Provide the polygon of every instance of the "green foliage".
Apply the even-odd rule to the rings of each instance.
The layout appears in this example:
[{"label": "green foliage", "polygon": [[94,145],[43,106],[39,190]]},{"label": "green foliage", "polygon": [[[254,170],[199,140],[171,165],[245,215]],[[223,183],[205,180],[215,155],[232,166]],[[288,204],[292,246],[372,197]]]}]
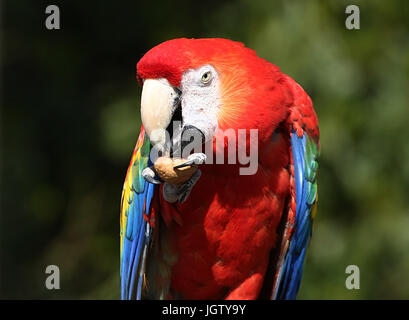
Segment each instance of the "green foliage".
[{"label": "green foliage", "polygon": [[[94,2],[87,4],[83,1],[56,2],[61,12],[61,30],[48,31],[44,28],[45,7],[34,1],[6,1],[2,9],[2,75],[3,91],[1,117],[1,269],[0,296],[6,298],[50,298],[119,299],[119,206],[123,180],[140,128],[139,105],[140,90],[135,78],[135,64],[148,49],[165,40],[178,37],[224,37],[243,42],[299,82],[311,96],[320,122],[321,146],[318,180],[318,209],[299,299],[376,299],[409,298],[409,232],[409,201],[406,194],[409,187],[409,132],[407,128],[409,99],[409,7],[407,1],[354,1],[361,11],[361,30],[345,29],[345,8],[350,1],[273,1],[269,0],[209,1],[203,2],[180,0],[176,8],[173,1],[162,2],[160,11],[153,2]],[[45,288],[45,267],[51,264],[59,265],[61,273],[61,291],[50,291]],[[345,289],[346,267],[352,264],[360,266],[361,290]]]}]

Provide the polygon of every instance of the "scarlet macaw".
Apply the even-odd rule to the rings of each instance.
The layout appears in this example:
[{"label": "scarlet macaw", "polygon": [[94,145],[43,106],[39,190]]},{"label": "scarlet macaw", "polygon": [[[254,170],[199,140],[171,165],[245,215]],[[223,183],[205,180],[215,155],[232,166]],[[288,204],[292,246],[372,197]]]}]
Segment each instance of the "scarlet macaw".
[{"label": "scarlet macaw", "polygon": [[[310,97],[292,78],[280,72],[279,68],[257,56],[255,52],[240,43],[224,39],[175,39],[163,43],[148,51],[137,64],[137,78],[143,86],[141,104],[142,128],[127,173],[122,193],[121,210],[121,295],[123,299],[295,299],[300,284],[306,251],[311,234],[317,199],[317,184],[316,180],[319,137],[318,122]],[[193,129],[200,133],[204,143],[215,139],[217,129],[258,129],[258,171],[252,175],[239,175],[238,164],[202,164],[200,172],[187,182],[181,190],[160,182],[151,168],[150,152],[152,147],[163,148],[166,140],[153,129],[166,129],[176,118],[182,121],[181,130]],[[204,159],[192,156],[189,163],[201,164]],[[221,152],[214,146],[214,153]]]}]

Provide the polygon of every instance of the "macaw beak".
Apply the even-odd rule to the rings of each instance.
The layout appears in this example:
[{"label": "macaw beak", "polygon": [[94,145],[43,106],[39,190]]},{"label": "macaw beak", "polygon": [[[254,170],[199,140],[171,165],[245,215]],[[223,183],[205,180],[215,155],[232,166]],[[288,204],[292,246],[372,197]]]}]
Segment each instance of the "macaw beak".
[{"label": "macaw beak", "polygon": [[179,93],[178,88],[173,87],[166,79],[163,78],[159,79],[147,79],[144,81],[141,99],[141,117],[143,125],[151,143],[160,151],[164,151],[167,140],[166,129],[170,123],[173,115],[179,103]]}]

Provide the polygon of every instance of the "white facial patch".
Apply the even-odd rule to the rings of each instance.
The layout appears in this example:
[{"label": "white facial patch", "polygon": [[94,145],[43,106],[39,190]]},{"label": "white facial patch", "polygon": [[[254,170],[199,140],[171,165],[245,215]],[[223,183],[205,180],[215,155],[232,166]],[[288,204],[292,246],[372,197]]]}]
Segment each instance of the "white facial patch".
[{"label": "white facial patch", "polygon": [[218,127],[218,116],[220,100],[219,97],[219,78],[215,69],[210,65],[206,65],[194,70],[190,69],[183,74],[181,82],[181,90],[183,93],[181,97],[183,124],[185,126],[190,125],[194,126],[202,131],[205,137],[206,142],[212,139]]}]

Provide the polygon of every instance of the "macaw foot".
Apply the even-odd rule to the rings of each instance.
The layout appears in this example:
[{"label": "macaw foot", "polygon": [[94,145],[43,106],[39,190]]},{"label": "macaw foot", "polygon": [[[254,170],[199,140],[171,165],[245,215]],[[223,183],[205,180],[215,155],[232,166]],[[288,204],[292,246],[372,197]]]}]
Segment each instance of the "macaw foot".
[{"label": "macaw foot", "polygon": [[182,204],[188,197],[195,184],[196,184],[199,179],[201,175],[201,170],[199,169],[194,173],[190,179],[183,183],[179,185],[175,184],[172,184],[165,182],[163,190],[163,195],[166,201],[173,203],[177,201]]},{"label": "macaw foot", "polygon": [[[165,200],[171,203],[178,201],[179,203],[183,203],[188,197],[192,189],[199,179],[202,173],[199,168],[188,180],[183,183],[179,184],[173,184],[166,182],[164,183],[163,194]],[[188,156],[187,161],[172,168],[176,169],[189,166],[198,165],[205,163],[207,156],[203,153],[194,153]],[[149,182],[153,184],[159,184],[163,182],[156,177],[158,177],[153,167],[148,167],[143,170],[141,174],[144,179]]]}]

